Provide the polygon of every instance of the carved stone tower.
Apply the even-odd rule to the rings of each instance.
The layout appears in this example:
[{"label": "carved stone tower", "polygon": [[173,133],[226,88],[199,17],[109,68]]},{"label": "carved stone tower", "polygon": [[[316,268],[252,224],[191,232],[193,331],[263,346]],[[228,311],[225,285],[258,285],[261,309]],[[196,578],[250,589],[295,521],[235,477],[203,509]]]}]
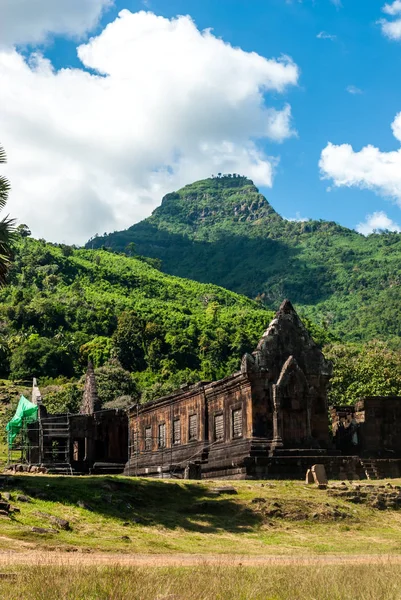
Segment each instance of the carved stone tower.
[{"label": "carved stone tower", "polygon": [[[325,359],[323,354],[306,329],[289,300],[285,300],[264,334],[254,352],[243,357],[241,370],[253,380],[254,414],[258,416],[255,425],[256,435],[271,439],[271,451],[282,448],[294,449],[309,448],[324,448],[329,446],[329,428],[327,398],[327,389],[332,371],[332,364]],[[259,426],[264,422],[264,430]]]},{"label": "carved stone tower", "polygon": [[90,360],[89,360],[86,374],[85,385],[84,391],[83,398],[80,410],[80,414],[92,414],[100,409],[100,403],[97,392],[97,388],[96,381],[93,364]]}]

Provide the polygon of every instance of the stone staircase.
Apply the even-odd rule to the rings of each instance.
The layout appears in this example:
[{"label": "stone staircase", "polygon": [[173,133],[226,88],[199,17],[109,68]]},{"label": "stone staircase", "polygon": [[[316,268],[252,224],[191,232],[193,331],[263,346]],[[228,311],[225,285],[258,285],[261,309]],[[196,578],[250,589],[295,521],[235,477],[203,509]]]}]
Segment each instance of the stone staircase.
[{"label": "stone staircase", "polygon": [[367,479],[384,479],[399,478],[401,475],[401,459],[384,459],[378,458],[374,459],[360,458],[360,463],[366,475]]},{"label": "stone staircase", "polygon": [[373,460],[364,459],[360,459],[360,464],[361,464],[367,479],[370,480],[377,480],[381,478],[375,461]]},{"label": "stone staircase", "polygon": [[112,474],[116,475],[124,473],[125,463],[116,463],[96,462],[93,466],[89,471],[91,475],[99,475]]},{"label": "stone staircase", "polygon": [[46,468],[47,472],[47,473],[51,474],[60,475],[69,475],[71,476],[75,474],[71,466],[71,464],[67,463],[53,463],[49,464],[43,464],[42,466]]}]

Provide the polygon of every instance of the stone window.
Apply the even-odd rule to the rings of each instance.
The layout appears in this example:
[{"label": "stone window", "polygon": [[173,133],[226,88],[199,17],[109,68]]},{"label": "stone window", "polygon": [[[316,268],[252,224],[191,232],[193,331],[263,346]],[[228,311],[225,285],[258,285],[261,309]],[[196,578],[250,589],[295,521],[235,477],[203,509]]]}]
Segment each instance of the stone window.
[{"label": "stone window", "polygon": [[189,441],[197,440],[198,438],[198,421],[197,414],[195,414],[189,416]]},{"label": "stone window", "polygon": [[232,415],[232,434],[233,438],[237,438],[242,437],[243,432],[242,431],[242,408],[237,409],[233,410]]},{"label": "stone window", "polygon": [[152,449],[152,434],[151,427],[146,427],[145,430],[145,450],[148,451]]},{"label": "stone window", "polygon": [[163,423],[158,425],[158,447],[161,448],[165,448],[166,446],[166,425],[167,424]]},{"label": "stone window", "polygon": [[223,414],[216,414],[214,417],[214,437],[215,441],[223,441],[224,437],[224,418]]},{"label": "stone window", "polygon": [[136,431],[134,431],[132,435],[131,454],[131,455],[135,455],[137,453],[138,449],[138,432]]},{"label": "stone window", "polygon": [[180,419],[175,419],[173,423],[173,443],[177,445],[181,443],[181,423]]}]

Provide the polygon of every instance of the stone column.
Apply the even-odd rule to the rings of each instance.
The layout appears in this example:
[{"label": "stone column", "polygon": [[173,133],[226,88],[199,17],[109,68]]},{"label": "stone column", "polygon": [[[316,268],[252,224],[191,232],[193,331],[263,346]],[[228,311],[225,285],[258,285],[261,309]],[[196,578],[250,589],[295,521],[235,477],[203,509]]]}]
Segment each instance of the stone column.
[{"label": "stone column", "polygon": [[277,385],[273,384],[271,389],[273,398],[273,438],[271,448],[272,451],[277,448],[283,447],[282,432],[282,423],[281,404],[280,391]]}]

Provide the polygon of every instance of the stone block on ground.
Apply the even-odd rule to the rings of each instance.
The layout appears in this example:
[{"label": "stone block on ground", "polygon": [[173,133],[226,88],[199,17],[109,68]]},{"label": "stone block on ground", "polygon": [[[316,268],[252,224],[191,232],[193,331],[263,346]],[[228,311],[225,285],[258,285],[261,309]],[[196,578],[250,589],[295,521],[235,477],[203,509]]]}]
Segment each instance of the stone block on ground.
[{"label": "stone block on ground", "polygon": [[306,484],[314,484],[315,482],[314,476],[313,475],[311,469],[308,469],[306,474],[305,481]]},{"label": "stone block on ground", "polygon": [[49,529],[40,527],[31,527],[31,531],[35,533],[42,534],[50,534],[59,533],[58,530],[53,529]]},{"label": "stone block on ground", "polygon": [[230,486],[227,486],[223,487],[215,488],[215,490],[213,490],[219,494],[227,494],[234,495],[238,494],[237,490],[234,487]]},{"label": "stone block on ground", "polygon": [[83,501],[81,500],[80,499],[77,503],[77,506],[81,508],[86,510],[91,511],[93,510],[92,507]]},{"label": "stone block on ground", "polygon": [[60,529],[67,531],[71,529],[69,521],[66,520],[55,516],[51,516],[50,519],[51,523]]},{"label": "stone block on ground", "polygon": [[17,494],[15,500],[21,502],[27,502],[27,503],[31,502],[31,499],[25,495],[21,494]]},{"label": "stone block on ground", "polygon": [[328,481],[325,468],[323,464],[316,464],[312,466],[311,470],[315,483],[319,485],[320,484],[327,485]]}]

